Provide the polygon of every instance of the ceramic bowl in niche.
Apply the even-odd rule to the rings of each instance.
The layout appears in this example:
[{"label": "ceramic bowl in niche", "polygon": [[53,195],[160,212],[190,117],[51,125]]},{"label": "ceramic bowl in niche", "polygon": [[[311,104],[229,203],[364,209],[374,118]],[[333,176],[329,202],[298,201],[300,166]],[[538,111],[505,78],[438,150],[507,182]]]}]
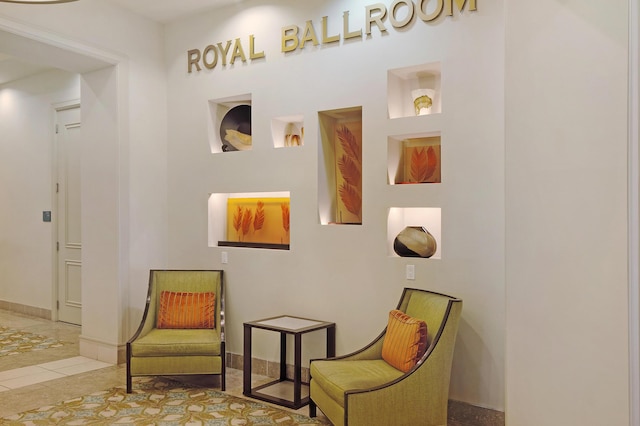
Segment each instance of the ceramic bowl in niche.
[{"label": "ceramic bowl in niche", "polygon": [[251,105],[239,105],[230,109],[224,116],[220,125],[220,136],[222,143],[222,151],[242,151],[252,149],[251,128]]}]

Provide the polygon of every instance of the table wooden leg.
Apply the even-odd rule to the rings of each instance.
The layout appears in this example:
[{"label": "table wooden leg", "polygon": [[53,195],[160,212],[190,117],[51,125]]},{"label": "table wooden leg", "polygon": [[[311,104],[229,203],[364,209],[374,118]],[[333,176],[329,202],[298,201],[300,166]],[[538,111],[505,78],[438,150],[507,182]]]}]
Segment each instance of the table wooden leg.
[{"label": "table wooden leg", "polygon": [[301,374],[302,352],[301,346],[302,334],[295,334],[295,346],[294,350],[295,354],[294,365],[294,404],[297,408],[300,404],[301,400]]},{"label": "table wooden leg", "polygon": [[286,372],[286,360],[287,348],[286,350],[287,344],[287,334],[281,331],[280,336],[280,381],[283,381],[287,379]]},{"label": "table wooden leg", "polygon": [[327,328],[326,343],[326,348],[327,354],[326,354],[328,358],[335,357],[336,347],[336,332],[335,325]]},{"label": "table wooden leg", "polygon": [[244,338],[243,371],[243,393],[245,396],[249,396],[251,392],[251,358],[252,354],[251,341],[251,336],[252,330],[250,326],[245,324],[244,327]]}]

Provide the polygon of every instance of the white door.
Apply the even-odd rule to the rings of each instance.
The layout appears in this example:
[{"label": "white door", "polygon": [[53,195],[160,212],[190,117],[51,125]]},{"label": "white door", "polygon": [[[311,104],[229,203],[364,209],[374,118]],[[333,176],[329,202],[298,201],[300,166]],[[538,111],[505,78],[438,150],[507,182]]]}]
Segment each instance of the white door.
[{"label": "white door", "polygon": [[80,214],[81,210],[81,153],[80,106],[75,106],[71,108],[56,110],[57,174],[57,183],[56,187],[57,203],[57,295],[58,320],[74,324],[81,325],[81,228]]}]

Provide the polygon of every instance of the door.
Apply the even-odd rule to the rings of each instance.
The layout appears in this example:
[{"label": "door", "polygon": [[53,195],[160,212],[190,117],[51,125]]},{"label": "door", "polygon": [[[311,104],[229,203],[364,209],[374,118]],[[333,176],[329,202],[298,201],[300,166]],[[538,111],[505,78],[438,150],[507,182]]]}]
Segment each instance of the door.
[{"label": "door", "polygon": [[81,158],[80,106],[76,105],[72,107],[56,110],[57,181],[56,190],[57,224],[57,298],[58,320],[74,324],[81,325],[81,269],[82,265],[81,258]]}]

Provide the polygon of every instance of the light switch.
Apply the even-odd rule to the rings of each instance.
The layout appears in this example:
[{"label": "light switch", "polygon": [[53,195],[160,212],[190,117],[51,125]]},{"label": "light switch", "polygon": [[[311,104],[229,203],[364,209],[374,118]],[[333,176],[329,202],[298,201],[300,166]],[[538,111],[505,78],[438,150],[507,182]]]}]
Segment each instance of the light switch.
[{"label": "light switch", "polygon": [[415,265],[409,264],[410,265],[406,265],[406,279],[409,280],[415,280]]},{"label": "light switch", "polygon": [[43,216],[42,214],[43,220],[43,222],[51,222],[51,211],[43,211]]},{"label": "light switch", "polygon": [[227,264],[228,262],[228,252],[224,251],[222,252],[221,253],[221,263],[223,264]]}]

